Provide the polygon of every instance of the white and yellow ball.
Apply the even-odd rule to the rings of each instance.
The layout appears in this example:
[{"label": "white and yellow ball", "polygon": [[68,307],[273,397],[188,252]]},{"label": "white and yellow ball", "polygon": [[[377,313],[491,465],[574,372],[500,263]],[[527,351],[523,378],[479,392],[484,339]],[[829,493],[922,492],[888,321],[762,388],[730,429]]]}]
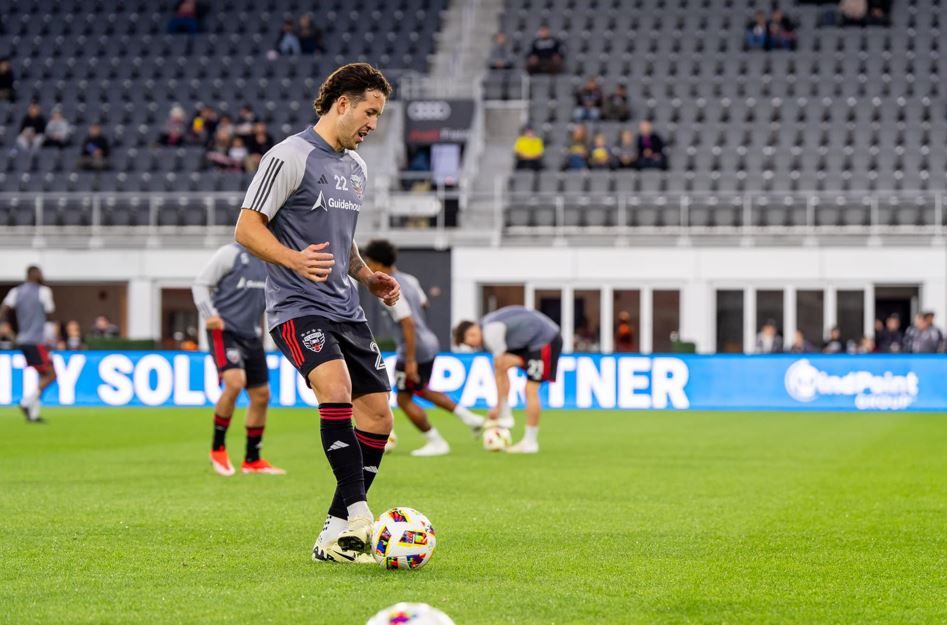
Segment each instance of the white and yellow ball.
[{"label": "white and yellow ball", "polygon": [[395,507],[380,515],[373,526],[371,553],[380,566],[389,569],[418,569],[429,563],[436,546],[436,537],[434,528],[426,516],[414,509],[405,507]]},{"label": "white and yellow ball", "polygon": [[483,446],[486,451],[503,451],[510,447],[512,440],[509,429],[497,426],[492,426],[484,429],[482,436]]}]

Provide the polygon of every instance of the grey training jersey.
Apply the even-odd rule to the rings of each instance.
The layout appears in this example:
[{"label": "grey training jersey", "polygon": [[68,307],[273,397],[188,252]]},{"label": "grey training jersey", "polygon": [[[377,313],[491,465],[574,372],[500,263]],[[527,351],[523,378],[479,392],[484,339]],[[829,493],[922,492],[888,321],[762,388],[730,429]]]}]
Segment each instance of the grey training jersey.
[{"label": "grey training jersey", "polygon": [[326,282],[314,283],[281,266],[267,263],[266,300],[268,323],[271,329],[291,319],[309,315],[317,315],[335,321],[365,321],[365,315],[359,304],[358,293],[348,276],[348,266],[358,217],[367,183],[366,163],[353,151],[337,152],[310,127],[282,141],[265,154],[246,194],[243,208],[261,212],[269,218],[268,227],[282,245],[300,251],[311,245],[329,241],[326,251],[334,255],[335,264]]},{"label": "grey training jersey", "polygon": [[18,325],[17,343],[22,344],[42,344],[44,340],[44,327],[47,320],[47,315],[52,313],[55,308],[51,289],[47,286],[31,282],[25,282],[9,291],[2,304],[10,307],[15,311]]},{"label": "grey training jersey", "polygon": [[427,324],[424,308],[428,301],[425,293],[415,276],[395,270],[392,275],[398,282],[401,288],[401,296],[394,306],[384,306],[398,328],[398,356],[403,359],[405,355],[404,351],[405,347],[404,336],[400,321],[408,317],[412,318],[415,330],[415,360],[419,363],[426,363],[434,360],[440,349],[439,341]]},{"label": "grey training jersey", "polygon": [[535,351],[552,341],[560,332],[559,326],[547,316],[537,311],[520,306],[507,306],[488,314],[481,320],[484,345],[491,353],[515,352],[522,350]]},{"label": "grey training jersey", "polygon": [[265,307],[266,263],[251,254],[240,244],[232,243],[220,247],[197,277],[192,288],[195,304],[203,317],[220,316],[224,322],[224,329],[242,337],[251,338],[261,336],[261,321]]}]

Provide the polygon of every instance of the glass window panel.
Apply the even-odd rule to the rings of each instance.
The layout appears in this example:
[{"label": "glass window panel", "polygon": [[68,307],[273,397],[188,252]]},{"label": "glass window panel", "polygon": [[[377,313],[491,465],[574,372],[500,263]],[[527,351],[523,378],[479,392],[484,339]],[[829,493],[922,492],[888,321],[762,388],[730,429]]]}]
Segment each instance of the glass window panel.
[{"label": "glass window panel", "polygon": [[743,353],[744,294],[742,290],[717,290],[716,295],[716,352],[721,353]]},{"label": "glass window panel", "polygon": [[518,305],[522,306],[525,302],[525,288],[523,284],[510,284],[506,285],[481,285],[481,316],[505,306]]},{"label": "glass window panel", "polygon": [[657,353],[668,353],[672,351],[672,334],[676,339],[678,335],[680,322],[680,292],[676,290],[654,290],[652,296],[653,313],[652,344],[652,352]]},{"label": "glass window panel", "polygon": [[614,352],[638,352],[640,348],[640,290],[615,290],[613,294],[614,326]]},{"label": "glass window panel", "polygon": [[574,352],[600,352],[601,300],[601,294],[599,290],[575,290],[574,295]]},{"label": "glass window panel", "polygon": [[821,350],[824,343],[824,334],[827,329],[824,325],[824,294],[822,290],[798,290],[796,296],[796,309],[797,329],[801,331],[804,338],[817,348]]}]

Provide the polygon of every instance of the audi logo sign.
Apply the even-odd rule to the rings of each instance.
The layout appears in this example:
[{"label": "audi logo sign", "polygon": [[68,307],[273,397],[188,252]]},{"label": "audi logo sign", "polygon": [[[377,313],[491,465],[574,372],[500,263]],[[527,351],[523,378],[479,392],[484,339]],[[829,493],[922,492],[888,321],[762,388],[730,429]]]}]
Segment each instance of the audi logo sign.
[{"label": "audi logo sign", "polygon": [[449,118],[451,114],[451,108],[448,102],[441,100],[433,100],[431,101],[413,101],[408,105],[407,112],[409,118],[416,121],[434,121],[445,120]]}]

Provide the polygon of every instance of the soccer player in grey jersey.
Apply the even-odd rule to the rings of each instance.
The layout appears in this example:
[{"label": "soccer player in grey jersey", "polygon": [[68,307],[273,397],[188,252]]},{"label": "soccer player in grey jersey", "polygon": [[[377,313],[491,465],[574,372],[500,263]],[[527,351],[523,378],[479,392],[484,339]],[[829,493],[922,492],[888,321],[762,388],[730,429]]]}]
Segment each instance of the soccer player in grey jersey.
[{"label": "soccer player in grey jersey", "polygon": [[476,349],[485,348],[492,353],[497,387],[497,404],[490,412],[490,419],[498,419],[501,426],[511,427],[513,419],[508,401],[509,387],[509,370],[515,366],[526,371],[526,425],[523,439],[507,451],[514,453],[535,453],[539,452],[538,433],[541,410],[539,391],[542,382],[555,380],[562,344],[559,326],[544,314],[521,306],[508,306],[497,310],[483,317],[480,322],[462,321],[454,329],[454,344],[464,344]]},{"label": "soccer player in grey jersey", "polygon": [[274,341],[314,391],[319,404],[321,440],[338,485],[324,527],[313,549],[314,560],[373,562],[368,552],[373,519],[365,496],[378,471],[393,420],[388,403],[390,389],[383,361],[360,306],[353,279],[363,283],[371,293],[391,306],[399,299],[399,285],[390,275],[370,270],[360,256],[353,237],[367,184],[366,165],[354,150],[374,130],[392,89],[380,71],[362,62],[337,68],[323,83],[313,106],[320,118],[316,124],[281,142],[265,154],[248,190],[236,228],[236,240],[267,263],[266,298],[269,329]]},{"label": "soccer player in grey jersey", "polygon": [[364,248],[364,257],[370,269],[392,275],[401,287],[401,298],[392,306],[385,306],[386,310],[398,328],[398,358],[396,366],[397,403],[414,424],[425,436],[427,443],[422,447],[411,452],[412,456],[437,456],[449,453],[449,444],[430,423],[424,409],[414,401],[415,394],[459,417],[463,423],[476,432],[483,427],[484,419],[463,406],[457,404],[446,395],[428,388],[435,360],[440,349],[439,341],[427,324],[425,312],[429,300],[416,277],[398,270],[395,266],[398,251],[388,240],[373,240]]},{"label": "soccer player in grey jersey", "polygon": [[44,343],[44,329],[48,316],[55,308],[51,289],[43,284],[43,275],[39,266],[31,266],[27,269],[26,282],[10,290],[0,305],[0,320],[5,319],[11,311],[15,312],[18,328],[17,343],[25,358],[28,366],[33,367],[40,375],[37,389],[32,393],[23,397],[18,405],[29,423],[42,423],[40,409],[42,393],[56,380],[56,373],[48,349]]},{"label": "soccer player in grey jersey", "polygon": [[246,387],[249,401],[246,417],[246,451],[241,467],[242,473],[281,475],[286,473],[260,457],[269,399],[268,368],[262,342],[262,322],[265,305],[264,291],[266,274],[265,264],[237,243],[230,243],[219,248],[198,275],[192,287],[193,298],[208,331],[208,344],[224,388],[215,406],[213,439],[210,454],[211,463],[217,474],[230,477],[236,472],[230,462],[225,443],[226,434],[240,393]]}]

